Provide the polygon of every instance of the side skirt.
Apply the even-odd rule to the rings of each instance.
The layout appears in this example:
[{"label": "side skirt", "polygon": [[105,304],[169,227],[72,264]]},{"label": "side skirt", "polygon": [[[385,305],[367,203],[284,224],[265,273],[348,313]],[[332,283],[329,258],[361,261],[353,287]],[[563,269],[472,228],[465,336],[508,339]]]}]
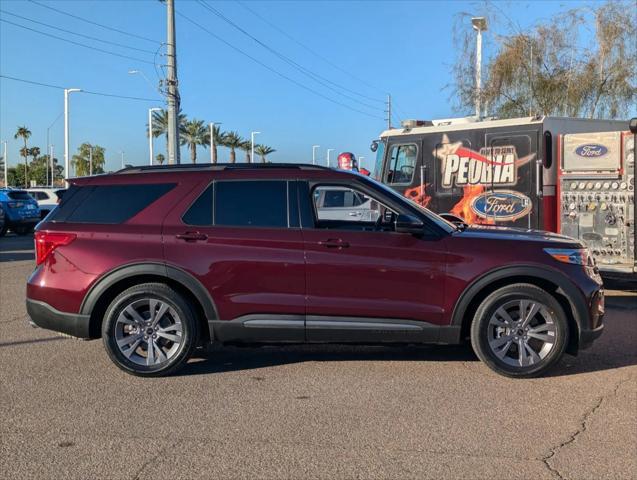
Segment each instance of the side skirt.
[{"label": "side skirt", "polygon": [[257,314],[252,314],[229,320],[209,320],[209,326],[215,340],[224,343],[345,343],[361,344],[406,343],[441,344],[460,344],[460,326],[441,326],[425,322],[400,319],[349,317]]}]

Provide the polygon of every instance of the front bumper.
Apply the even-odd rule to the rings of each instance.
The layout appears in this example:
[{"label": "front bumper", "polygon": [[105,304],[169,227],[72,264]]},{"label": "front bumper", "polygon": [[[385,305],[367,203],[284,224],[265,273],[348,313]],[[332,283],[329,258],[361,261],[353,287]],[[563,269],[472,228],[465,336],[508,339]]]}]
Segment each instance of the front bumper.
[{"label": "front bumper", "polygon": [[579,349],[585,349],[589,348],[598,337],[600,337],[603,332],[604,328],[604,324],[600,324],[597,328],[589,330],[584,330],[580,332],[579,345]]},{"label": "front bumper", "polygon": [[42,328],[56,331],[80,338],[90,338],[89,329],[90,317],[86,315],[75,314],[59,311],[44,302],[33,300],[27,298],[26,303],[27,312],[33,323],[37,326]]}]

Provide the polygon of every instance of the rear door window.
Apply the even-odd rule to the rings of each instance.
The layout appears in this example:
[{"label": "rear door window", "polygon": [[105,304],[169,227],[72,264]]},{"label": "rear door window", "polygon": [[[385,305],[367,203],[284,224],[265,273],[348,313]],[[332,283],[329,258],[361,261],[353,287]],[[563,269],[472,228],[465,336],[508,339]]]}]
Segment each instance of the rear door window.
[{"label": "rear door window", "polygon": [[288,190],[286,181],[266,181],[219,181],[215,183],[214,208],[214,224],[220,226],[266,227],[273,228],[288,228]]},{"label": "rear door window", "polygon": [[80,187],[74,186],[67,191],[58,207],[53,212],[49,220],[55,222],[90,223],[103,224],[118,224],[127,221],[173,188],[176,184],[128,184],[126,185],[104,185]]}]

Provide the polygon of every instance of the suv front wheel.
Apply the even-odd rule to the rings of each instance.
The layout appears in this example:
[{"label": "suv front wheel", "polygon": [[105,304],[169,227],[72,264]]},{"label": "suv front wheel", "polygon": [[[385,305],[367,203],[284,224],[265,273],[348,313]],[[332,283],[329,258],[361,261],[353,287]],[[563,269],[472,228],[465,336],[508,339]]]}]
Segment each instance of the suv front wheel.
[{"label": "suv front wheel", "polygon": [[105,315],[102,330],[102,336],[107,353],[113,362],[120,368],[128,373],[140,376],[159,376],[168,375],[175,372],[188,360],[196,343],[197,336],[195,316],[189,304],[181,295],[165,284],[157,283],[148,283],[131,287],[118,295],[110,304]]},{"label": "suv front wheel", "polygon": [[540,375],[555,364],[562,357],[567,343],[568,327],[566,316],[559,302],[548,292],[534,285],[519,283],[500,288],[486,297],[477,309],[471,328],[471,342],[476,355],[493,370],[508,377],[532,377]]}]

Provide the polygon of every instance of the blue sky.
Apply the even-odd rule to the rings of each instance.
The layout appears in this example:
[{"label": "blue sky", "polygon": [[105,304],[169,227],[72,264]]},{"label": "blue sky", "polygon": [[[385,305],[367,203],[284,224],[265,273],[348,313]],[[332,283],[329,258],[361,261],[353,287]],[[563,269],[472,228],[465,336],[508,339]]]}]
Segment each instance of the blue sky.
[{"label": "blue sky", "polygon": [[[397,118],[443,118],[460,115],[453,111],[448,91],[443,89],[450,79],[449,68],[455,57],[452,40],[454,16],[461,12],[480,13],[483,2],[441,1],[415,2],[374,2],[254,1],[245,3],[250,9],[329,61],[317,57],[236,2],[209,2],[211,6],[267,45],[313,73],[337,84],[341,95],[306,76],[194,1],[176,1],[177,10],[277,71],[330,98],[367,112],[369,116],[337,105],[290,82],[240,54],[178,16],[177,21],[178,72],[183,111],[190,117],[223,123],[223,130],[237,130],[246,138],[252,130],[262,132],[256,140],[278,149],[270,158],[275,161],[310,162],[313,143],[321,146],[317,156],[325,163],[326,148],[333,148],[332,159],[342,150],[365,156],[364,165],[372,167],[370,143],[384,128],[384,92],[391,92],[395,101]],[[130,69],[142,70],[152,83],[158,82],[153,54],[109,45],[52,29],[0,12],[0,18],[81,43],[144,60],[150,64],[104,54],[29,31],[7,23],[0,23],[0,74],[55,85],[130,96],[157,98],[157,102],[132,101],[85,94],[71,95],[71,153],[84,141],[105,146],[108,170],[119,168],[121,149],[128,164],[147,164],[148,144],[145,135],[148,107],[163,106],[161,98],[140,75],[128,75]],[[18,125],[27,125],[33,133],[30,143],[44,149],[47,129],[63,111],[63,91],[0,78],[0,140],[9,140],[9,163],[16,164],[20,143],[12,138]],[[165,6],[156,0],[58,1],[45,4],[114,28],[159,41],[165,39]],[[71,31],[153,52],[160,44],[100,28],[24,0],[0,0],[1,10]],[[577,2],[498,2],[497,9],[524,28],[563,9],[582,5]],[[63,159],[63,118],[59,118],[50,129],[57,158]],[[164,139],[155,140],[155,153],[165,153]],[[494,43],[489,33],[484,38],[485,55]],[[208,150],[199,149],[199,161],[209,159]],[[227,149],[220,149],[220,161],[227,159]],[[182,161],[189,161],[188,152],[183,147]]]}]

